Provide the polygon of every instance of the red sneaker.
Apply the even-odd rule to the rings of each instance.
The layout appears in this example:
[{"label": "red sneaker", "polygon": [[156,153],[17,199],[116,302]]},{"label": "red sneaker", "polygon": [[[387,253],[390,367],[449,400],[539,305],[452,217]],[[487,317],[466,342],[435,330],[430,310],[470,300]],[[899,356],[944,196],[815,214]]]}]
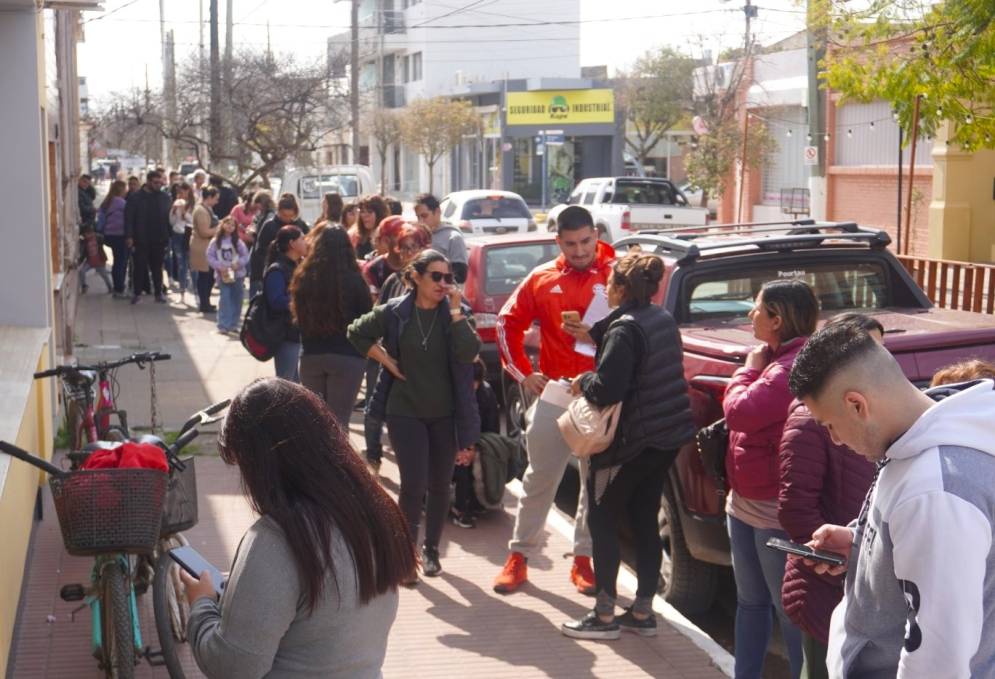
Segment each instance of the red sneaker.
[{"label": "red sneaker", "polygon": [[495,592],[506,594],[516,591],[521,585],[527,581],[527,560],[524,555],[518,552],[511,552],[504,566],[502,571],[495,580],[493,588]]},{"label": "red sneaker", "polygon": [[595,594],[596,588],[594,575],[591,563],[591,558],[587,556],[575,556],[573,565],[571,569],[570,579],[576,588],[578,592],[587,595],[591,595]]}]

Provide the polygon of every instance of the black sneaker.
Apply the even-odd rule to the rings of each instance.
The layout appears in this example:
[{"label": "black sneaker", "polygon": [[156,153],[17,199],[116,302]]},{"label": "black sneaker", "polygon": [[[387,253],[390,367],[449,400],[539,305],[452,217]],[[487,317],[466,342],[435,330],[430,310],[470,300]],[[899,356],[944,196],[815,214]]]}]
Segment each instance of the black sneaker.
[{"label": "black sneaker", "polygon": [[622,630],[630,632],[646,637],[653,637],[657,635],[657,623],[655,613],[644,619],[639,619],[634,616],[631,607],[626,609],[623,615],[616,617],[616,622]]},{"label": "black sneaker", "polygon": [[610,622],[602,622],[595,612],[591,611],[582,619],[561,624],[561,632],[567,637],[579,639],[610,640],[620,639],[620,626],[614,619]]},{"label": "black sneaker", "polygon": [[440,575],[442,571],[442,567],[439,558],[439,553],[437,548],[425,546],[422,550],[422,572],[427,577],[436,577]]},{"label": "black sneaker", "polygon": [[453,524],[460,528],[469,529],[473,529],[476,527],[475,518],[470,512],[459,512],[455,509],[451,509],[450,516]]}]

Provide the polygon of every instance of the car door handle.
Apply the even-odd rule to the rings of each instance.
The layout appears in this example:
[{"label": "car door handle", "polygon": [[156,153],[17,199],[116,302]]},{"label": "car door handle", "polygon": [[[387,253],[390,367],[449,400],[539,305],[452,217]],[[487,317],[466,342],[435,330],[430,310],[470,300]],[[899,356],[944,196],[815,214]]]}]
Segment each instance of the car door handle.
[{"label": "car door handle", "polygon": [[672,214],[664,214],[664,219],[671,219],[673,218]]}]

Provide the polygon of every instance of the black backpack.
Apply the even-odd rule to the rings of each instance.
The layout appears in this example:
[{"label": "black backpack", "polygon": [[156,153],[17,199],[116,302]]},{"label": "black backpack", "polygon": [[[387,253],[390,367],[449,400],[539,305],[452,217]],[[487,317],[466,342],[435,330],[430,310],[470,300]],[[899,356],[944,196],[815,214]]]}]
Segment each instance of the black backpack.
[{"label": "black backpack", "polygon": [[286,332],[286,320],[282,315],[274,314],[268,305],[264,290],[255,294],[250,301],[244,317],[240,333],[240,341],[249,354],[258,360],[265,362],[272,358],[285,338]]}]

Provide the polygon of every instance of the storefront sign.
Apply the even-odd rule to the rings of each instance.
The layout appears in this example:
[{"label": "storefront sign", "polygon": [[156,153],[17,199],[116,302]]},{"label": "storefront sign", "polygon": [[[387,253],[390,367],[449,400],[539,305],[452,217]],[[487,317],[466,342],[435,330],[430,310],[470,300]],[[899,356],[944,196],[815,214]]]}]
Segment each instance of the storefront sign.
[{"label": "storefront sign", "polygon": [[546,125],[553,123],[560,125],[595,123],[615,123],[614,94],[611,89],[576,90],[521,92],[508,92],[507,97],[507,125]]}]

